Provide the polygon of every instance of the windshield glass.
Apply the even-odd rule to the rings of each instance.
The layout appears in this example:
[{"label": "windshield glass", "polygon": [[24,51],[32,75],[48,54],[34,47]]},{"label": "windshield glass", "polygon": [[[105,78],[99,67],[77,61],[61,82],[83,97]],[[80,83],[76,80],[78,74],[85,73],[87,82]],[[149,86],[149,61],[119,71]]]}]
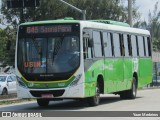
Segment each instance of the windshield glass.
[{"label": "windshield glass", "polygon": [[0,82],[5,82],[6,78],[6,76],[0,76]]},{"label": "windshield glass", "polygon": [[79,65],[79,38],[76,36],[67,36],[63,37],[59,37],[39,38],[28,38],[20,39],[19,42],[19,57],[18,63],[20,68],[26,73],[63,73],[72,71],[76,69]]},{"label": "windshield glass", "polygon": [[70,23],[66,24],[49,24],[27,25],[23,25],[19,27],[18,36],[17,60],[17,65],[18,69],[23,76],[24,77],[29,81],[41,81],[66,80],[70,78],[75,72],[78,68],[80,64],[80,25],[76,23]]}]

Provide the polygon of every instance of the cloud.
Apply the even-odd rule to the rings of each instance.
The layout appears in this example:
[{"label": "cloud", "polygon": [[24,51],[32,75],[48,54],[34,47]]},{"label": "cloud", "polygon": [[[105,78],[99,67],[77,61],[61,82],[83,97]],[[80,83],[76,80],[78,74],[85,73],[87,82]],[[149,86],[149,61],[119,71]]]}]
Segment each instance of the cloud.
[{"label": "cloud", "polygon": [[[157,1],[158,1],[160,5],[160,0],[136,0],[136,6],[140,7],[139,8],[138,10],[141,14],[141,19],[143,20],[145,20],[143,19],[148,20],[148,14],[150,10],[152,12],[154,9],[154,7]],[[158,5],[158,10],[160,10],[160,8]]]}]

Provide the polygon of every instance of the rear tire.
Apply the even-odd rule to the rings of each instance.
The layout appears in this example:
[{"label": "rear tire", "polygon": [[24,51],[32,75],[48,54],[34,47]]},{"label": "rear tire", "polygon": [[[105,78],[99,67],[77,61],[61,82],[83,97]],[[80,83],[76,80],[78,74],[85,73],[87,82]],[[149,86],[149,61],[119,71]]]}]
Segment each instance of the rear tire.
[{"label": "rear tire", "polygon": [[130,99],[135,99],[137,94],[137,84],[135,76],[134,78],[133,76],[132,87],[128,92],[127,97]]},{"label": "rear tire", "polygon": [[40,106],[48,106],[49,104],[49,100],[45,99],[37,99],[37,104]]},{"label": "rear tire", "polygon": [[5,87],[2,92],[2,95],[8,95],[8,91]]},{"label": "rear tire", "polygon": [[124,91],[120,93],[120,98],[123,99],[135,99],[137,94],[137,84],[136,79],[137,78],[133,77],[132,86],[130,90]]},{"label": "rear tire", "polygon": [[97,82],[96,88],[96,92],[95,96],[88,98],[89,107],[90,106],[95,106],[99,105],[100,101],[100,91],[99,84]]}]

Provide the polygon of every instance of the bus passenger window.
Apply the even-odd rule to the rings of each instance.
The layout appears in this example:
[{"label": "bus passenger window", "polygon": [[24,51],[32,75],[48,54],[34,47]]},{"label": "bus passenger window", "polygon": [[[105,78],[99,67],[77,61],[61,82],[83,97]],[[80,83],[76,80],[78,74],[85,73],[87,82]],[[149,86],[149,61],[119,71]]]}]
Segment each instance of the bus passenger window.
[{"label": "bus passenger window", "polygon": [[150,37],[147,37],[148,48],[148,52],[149,56],[152,56],[152,54],[151,51],[152,53],[151,48],[151,41]]},{"label": "bus passenger window", "polygon": [[124,43],[123,34],[119,34],[120,42],[120,48],[121,56],[125,56],[125,48]]},{"label": "bus passenger window", "polygon": [[113,35],[114,49],[115,57],[120,57],[121,56],[120,51],[120,47],[119,34],[115,33]]},{"label": "bus passenger window", "polygon": [[128,45],[127,35],[123,35],[124,43],[125,48],[124,51],[125,49],[124,53],[125,51],[125,56],[128,57],[129,56],[129,52]]},{"label": "bus passenger window", "polygon": [[132,47],[131,40],[131,36],[129,35],[127,35],[128,47],[129,52],[129,56],[132,56]]},{"label": "bus passenger window", "polygon": [[138,41],[139,49],[139,53],[140,57],[144,57],[144,48],[143,37],[142,36],[138,36]]},{"label": "bus passenger window", "polygon": [[138,37],[136,35],[136,39],[137,51],[137,56],[139,56],[139,48],[138,41]]},{"label": "bus passenger window", "polygon": [[94,31],[93,32],[93,37],[94,45],[94,49],[95,57],[102,57],[102,52],[101,39],[100,32]]},{"label": "bus passenger window", "polygon": [[143,36],[143,40],[144,52],[144,56],[146,56],[146,51],[145,42],[145,38]]},{"label": "bus passenger window", "polygon": [[148,44],[147,37],[145,37],[145,42],[146,54],[147,58],[149,55],[148,51],[149,53],[148,49],[149,50],[148,48]]},{"label": "bus passenger window", "polygon": [[111,33],[110,33],[111,45],[112,52],[112,56],[114,56],[115,55],[114,50],[113,38],[113,34]]},{"label": "bus passenger window", "polygon": [[132,51],[133,57],[137,57],[137,50],[136,37],[135,35],[131,35],[131,39],[132,47]]},{"label": "bus passenger window", "polygon": [[104,47],[105,57],[111,57],[112,56],[112,52],[111,41],[111,37],[110,33],[104,32],[103,31],[103,35]]},{"label": "bus passenger window", "polygon": [[92,58],[93,57],[92,53],[92,49],[90,45],[89,47],[89,38],[84,38],[83,43],[83,47],[84,59],[88,58]]}]

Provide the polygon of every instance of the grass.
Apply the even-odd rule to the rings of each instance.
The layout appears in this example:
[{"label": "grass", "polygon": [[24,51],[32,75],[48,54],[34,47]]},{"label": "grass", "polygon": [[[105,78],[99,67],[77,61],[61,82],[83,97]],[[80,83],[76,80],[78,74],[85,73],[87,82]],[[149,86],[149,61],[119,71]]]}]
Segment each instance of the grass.
[{"label": "grass", "polygon": [[35,101],[35,99],[15,99],[5,100],[4,98],[4,101],[0,101],[0,105],[6,105],[18,103],[25,102]]}]

